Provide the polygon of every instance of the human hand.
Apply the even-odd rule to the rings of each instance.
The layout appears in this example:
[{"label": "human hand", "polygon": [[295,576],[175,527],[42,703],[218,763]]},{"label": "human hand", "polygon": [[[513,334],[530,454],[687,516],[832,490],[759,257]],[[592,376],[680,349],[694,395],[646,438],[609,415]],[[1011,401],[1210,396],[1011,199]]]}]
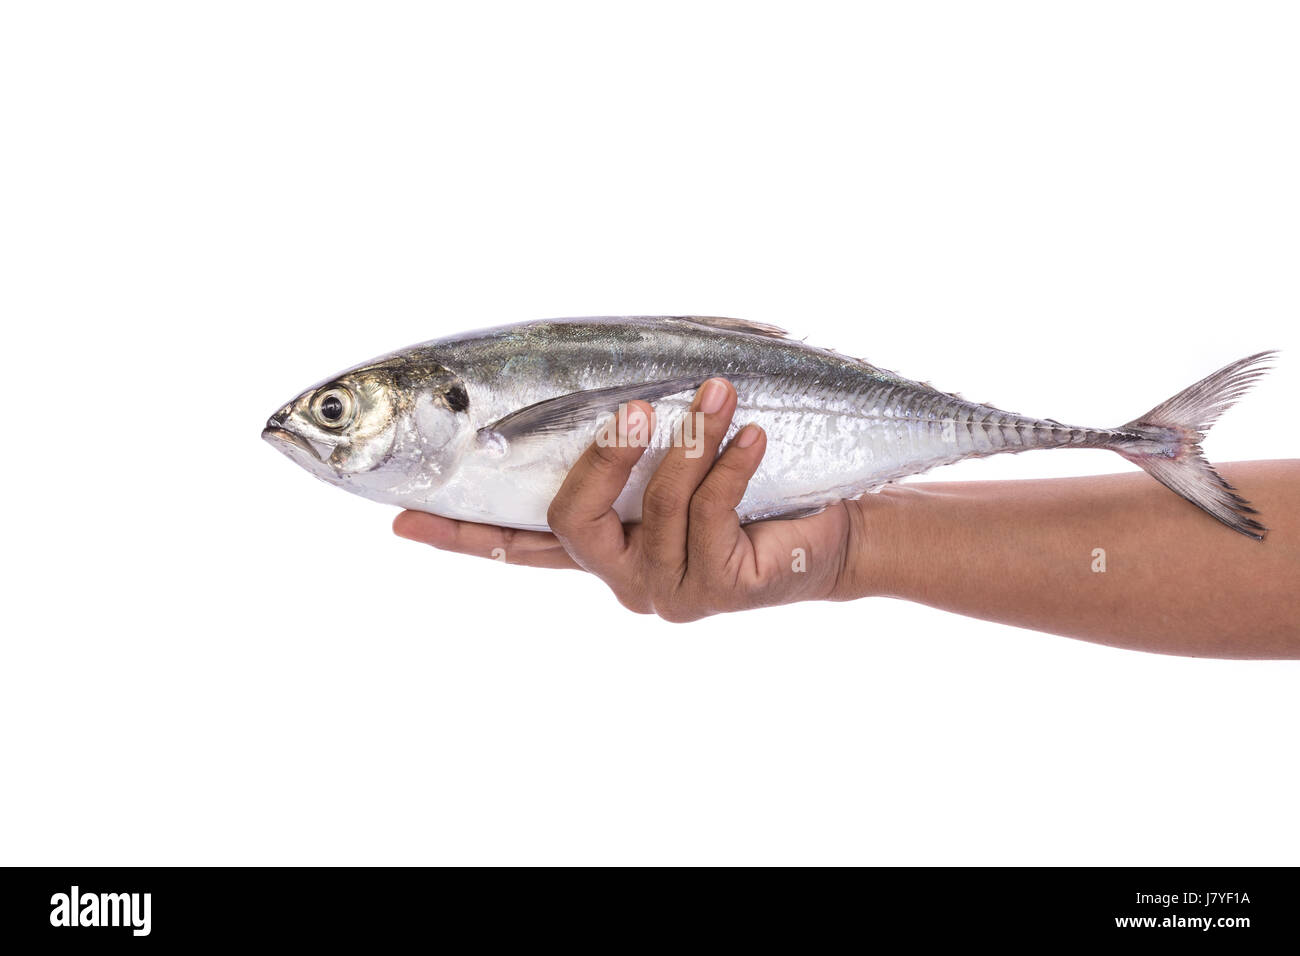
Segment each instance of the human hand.
[{"label": "human hand", "polygon": [[455,520],[415,511],[401,512],[393,523],[396,534],[446,550],[488,557],[503,555],[506,562],[537,567],[582,569],[601,577],[625,607],[681,623],[717,613],[808,600],[856,597],[850,584],[860,512],[855,502],[837,502],[819,514],[793,520],[773,520],[742,526],[735,511],[766,450],[766,434],[752,423],[737,433],[720,456],[714,457],[736,411],[736,390],[725,379],[711,379],[702,386],[691,405],[704,454],[689,457],[685,442],[675,440],[645,490],[642,522],[625,526],[612,508],[645,448],[628,443],[628,434],[652,434],[654,410],[646,402],[633,401],[619,411],[617,444],[592,444],[574,465],[549,508],[548,523],[554,533],[518,530]]}]

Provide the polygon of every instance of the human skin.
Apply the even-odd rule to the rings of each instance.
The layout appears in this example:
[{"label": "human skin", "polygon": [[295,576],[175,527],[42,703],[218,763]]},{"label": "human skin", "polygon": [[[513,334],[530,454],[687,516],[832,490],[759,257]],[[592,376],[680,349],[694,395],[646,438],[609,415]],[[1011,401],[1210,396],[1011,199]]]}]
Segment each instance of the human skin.
[{"label": "human skin", "polygon": [[[766,437],[757,425],[747,425],[720,454],[688,455],[682,442],[670,450],[645,491],[642,522],[625,527],[611,507],[644,449],[629,442],[593,444],[571,470],[547,516],[553,533],[511,530],[408,511],[394,520],[395,533],[440,548],[534,567],[583,569],[604,579],[623,605],[679,623],[722,612],[809,600],[848,600],[879,595],[907,600],[978,618],[1122,647],[1162,653],[1229,658],[1300,658],[1300,460],[1238,462],[1218,468],[1257,508],[1270,532],[1262,542],[1234,533],[1141,473],[1059,479],[892,485],[857,500],[839,502],[816,516],[740,526],[735,510],[766,449]],[[728,382],[714,378],[694,398],[707,453],[718,448],[736,409],[736,393]],[[619,413],[619,436],[646,434],[635,416],[654,416],[649,404],[633,401]]]}]

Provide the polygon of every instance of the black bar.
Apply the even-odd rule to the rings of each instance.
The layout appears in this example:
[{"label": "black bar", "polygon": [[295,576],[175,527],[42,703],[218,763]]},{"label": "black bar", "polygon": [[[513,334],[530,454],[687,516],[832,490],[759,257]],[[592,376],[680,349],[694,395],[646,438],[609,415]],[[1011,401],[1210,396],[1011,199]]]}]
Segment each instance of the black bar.
[{"label": "black bar", "polygon": [[[523,938],[535,946],[590,942],[606,945],[762,942],[785,945],[880,944],[886,940],[951,941],[1120,942],[1229,946],[1295,943],[1300,925],[1295,869],[834,869],[816,873],[755,870],[588,873],[576,868],[565,873],[440,869],[38,868],[4,870],[0,922],[8,936],[37,945],[139,946],[266,942],[385,945],[464,939],[489,944]],[[73,887],[79,904],[75,920],[70,919]]]}]

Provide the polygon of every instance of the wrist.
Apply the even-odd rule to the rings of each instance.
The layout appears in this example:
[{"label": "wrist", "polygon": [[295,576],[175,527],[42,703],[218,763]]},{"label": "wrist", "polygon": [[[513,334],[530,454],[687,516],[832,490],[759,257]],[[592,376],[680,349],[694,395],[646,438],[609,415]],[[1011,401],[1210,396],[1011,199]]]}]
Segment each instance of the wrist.
[{"label": "wrist", "polygon": [[921,543],[905,529],[914,493],[903,487],[891,486],[878,493],[865,495],[860,499],[844,502],[848,517],[848,530],[842,567],[831,600],[849,600],[874,596],[905,597],[907,592],[907,559]]}]

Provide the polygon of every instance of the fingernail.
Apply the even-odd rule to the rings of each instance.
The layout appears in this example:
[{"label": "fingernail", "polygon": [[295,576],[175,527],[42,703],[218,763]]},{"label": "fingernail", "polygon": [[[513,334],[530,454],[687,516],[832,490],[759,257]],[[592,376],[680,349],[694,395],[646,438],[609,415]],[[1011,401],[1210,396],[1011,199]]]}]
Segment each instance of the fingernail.
[{"label": "fingernail", "polygon": [[646,447],[649,440],[649,421],[644,411],[638,405],[627,406],[624,424],[623,438],[627,447]]},{"label": "fingernail", "polygon": [[715,414],[723,405],[726,398],[726,386],[722,379],[714,378],[705,382],[700,391],[698,409],[705,414]]},{"label": "fingernail", "polygon": [[737,447],[742,448],[747,448],[753,445],[757,440],[760,434],[760,428],[753,424],[748,424],[740,431],[735,440]]}]

